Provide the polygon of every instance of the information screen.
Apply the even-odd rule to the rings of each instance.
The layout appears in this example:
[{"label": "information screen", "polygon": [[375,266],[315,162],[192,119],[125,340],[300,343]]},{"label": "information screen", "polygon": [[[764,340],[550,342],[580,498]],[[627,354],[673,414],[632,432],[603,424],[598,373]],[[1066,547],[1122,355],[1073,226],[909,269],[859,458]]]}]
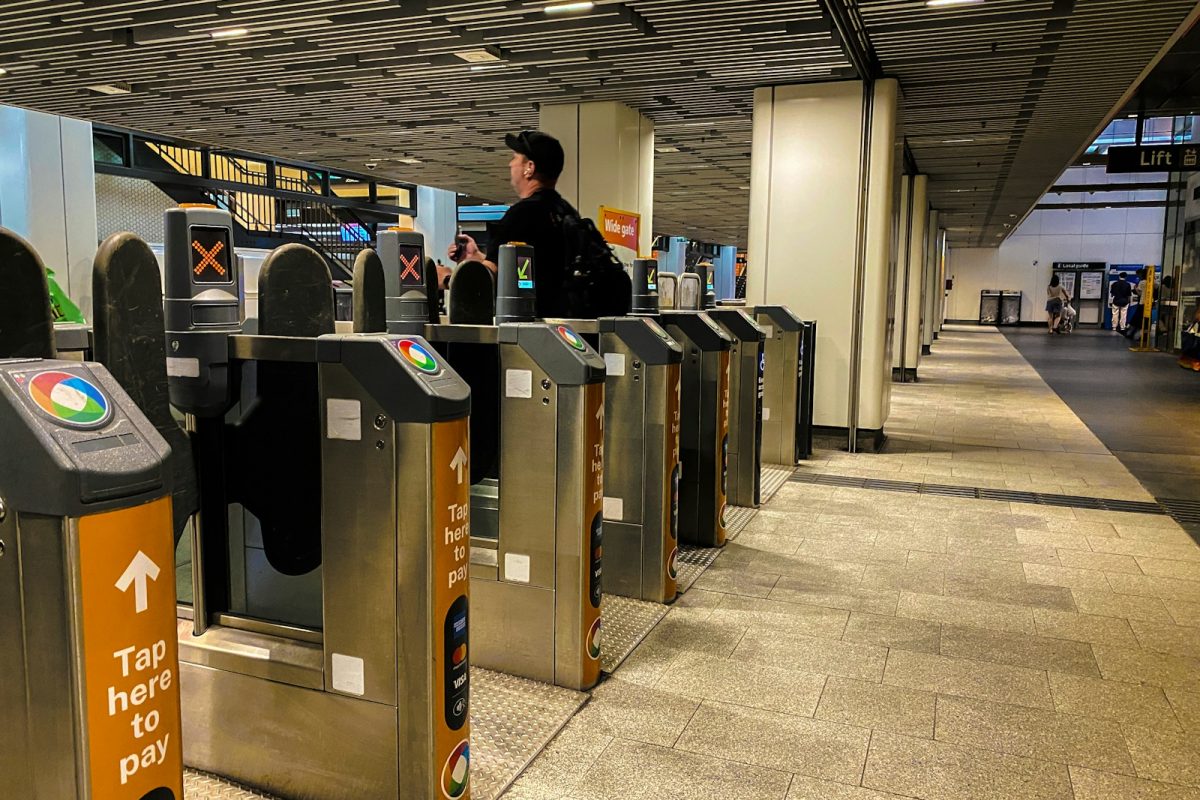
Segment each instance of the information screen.
[{"label": "information screen", "polygon": [[229,239],[229,228],[194,226],[190,228],[191,248],[192,281],[196,284],[231,284],[234,279],[231,264],[231,247]]},{"label": "information screen", "polygon": [[424,266],[424,255],[423,248],[417,245],[398,244],[398,253],[401,285],[405,287],[425,287]]}]

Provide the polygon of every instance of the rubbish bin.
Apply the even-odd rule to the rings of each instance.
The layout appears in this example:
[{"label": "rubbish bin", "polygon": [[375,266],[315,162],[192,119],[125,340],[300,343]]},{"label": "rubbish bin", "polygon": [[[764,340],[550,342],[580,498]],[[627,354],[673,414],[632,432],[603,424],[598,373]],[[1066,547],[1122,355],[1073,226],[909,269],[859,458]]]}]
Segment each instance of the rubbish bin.
[{"label": "rubbish bin", "polygon": [[1000,321],[1001,292],[992,290],[982,290],[981,295],[979,317],[979,324],[984,325],[995,325]]}]

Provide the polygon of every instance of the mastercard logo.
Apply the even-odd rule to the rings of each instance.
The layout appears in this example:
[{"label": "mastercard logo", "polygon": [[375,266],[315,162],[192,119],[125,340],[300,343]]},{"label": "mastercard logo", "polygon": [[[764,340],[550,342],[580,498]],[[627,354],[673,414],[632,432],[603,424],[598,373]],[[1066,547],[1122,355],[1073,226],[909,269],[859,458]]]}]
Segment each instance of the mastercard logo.
[{"label": "mastercard logo", "polygon": [[678,548],[673,548],[669,556],[667,569],[670,577],[673,580],[677,579],[678,571],[677,562]]},{"label": "mastercard logo", "polygon": [[458,647],[453,651],[451,656],[452,664],[455,667],[461,666],[466,660],[467,656],[467,645],[464,643]]},{"label": "mastercard logo", "polygon": [[601,653],[600,635],[602,623],[602,619],[598,617],[593,623],[587,635],[587,650],[589,657],[593,660],[599,660]]},{"label": "mastercard logo", "polygon": [[450,800],[458,800],[465,795],[469,781],[470,751],[468,740],[464,739],[456,747],[443,767],[441,779],[443,795]]},{"label": "mastercard logo", "polygon": [[102,425],[108,421],[112,413],[109,401],[99,388],[83,377],[61,371],[47,371],[35,375],[29,383],[28,392],[31,399],[41,410],[57,422],[76,428],[93,428]]},{"label": "mastercard logo", "polygon": [[403,339],[396,342],[396,347],[404,358],[415,367],[423,372],[431,374],[437,373],[440,369],[438,362],[428,349],[418,342],[410,339]]},{"label": "mastercard logo", "polygon": [[586,346],[582,339],[572,330],[565,326],[559,326],[557,330],[560,336],[573,348],[580,351],[584,351]]}]

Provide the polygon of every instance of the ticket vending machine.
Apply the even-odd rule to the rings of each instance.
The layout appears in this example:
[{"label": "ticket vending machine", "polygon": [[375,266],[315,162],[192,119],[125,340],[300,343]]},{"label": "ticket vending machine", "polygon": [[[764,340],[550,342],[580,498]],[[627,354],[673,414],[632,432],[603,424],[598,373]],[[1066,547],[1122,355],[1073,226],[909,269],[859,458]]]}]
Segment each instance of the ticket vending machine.
[{"label": "ticket vending machine", "polygon": [[72,361],[21,359],[0,361],[0,609],[0,713],[9,733],[0,754],[0,797],[93,800],[183,800],[179,662],[175,633],[173,532],[167,444],[102,365]]},{"label": "ticket vending machine", "polygon": [[730,391],[728,473],[727,499],[730,504],[756,509],[761,503],[761,464],[764,352],[765,333],[744,310],[737,308],[714,308],[706,312],[731,339],[730,364]]},{"label": "ticket vending machine", "polygon": [[[470,546],[472,664],[581,691],[593,687],[600,678],[604,475],[605,369],[600,357],[570,325],[533,322],[536,272],[532,247],[505,244],[500,250],[495,307],[491,307],[491,273],[469,262],[459,266],[451,287],[451,320],[467,317],[496,324],[428,325],[417,295],[387,323],[390,330],[420,329],[471,386],[473,402],[471,433],[475,456],[469,475],[472,520]],[[404,262],[387,255],[397,251],[384,238],[379,248],[386,273],[403,272]],[[410,275],[407,291],[420,293],[424,280]],[[478,305],[467,315],[454,304]],[[415,238],[410,246],[424,246]]]},{"label": "ticket vending machine", "polygon": [[760,306],[754,309],[755,318],[765,334],[764,353],[762,458],[765,463],[793,466],[812,455],[812,363],[815,347],[815,323],[803,321],[784,306]]},{"label": "ticket vending machine", "polygon": [[[190,604],[182,591],[176,635],[181,657],[185,764],[282,796],[325,799],[373,797],[466,798],[470,796],[469,695],[469,388],[426,342],[413,335],[307,335],[332,326],[333,300],[324,259],[301,245],[287,245],[269,255],[260,275],[260,330],[272,335],[243,335],[240,264],[227,251],[233,232],[228,213],[190,207],[166,212],[166,346],[171,358],[195,360],[169,366],[170,394],[177,410],[187,414],[199,468],[200,500],[191,565],[194,577]],[[271,576],[315,573],[317,623],[304,624],[248,609],[235,600],[254,592],[247,584]],[[248,514],[256,518],[270,571],[235,570],[237,523]],[[148,381],[142,391],[169,391]],[[120,341],[107,346],[119,358]]]}]

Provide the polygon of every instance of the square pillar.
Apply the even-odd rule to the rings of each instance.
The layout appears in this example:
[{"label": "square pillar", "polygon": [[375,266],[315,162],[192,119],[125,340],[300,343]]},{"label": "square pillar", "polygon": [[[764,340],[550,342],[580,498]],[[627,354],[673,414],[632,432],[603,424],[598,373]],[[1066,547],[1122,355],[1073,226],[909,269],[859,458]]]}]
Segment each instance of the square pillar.
[{"label": "square pillar", "polygon": [[558,191],[585,217],[593,219],[600,226],[600,206],[640,214],[638,252],[622,247],[613,247],[619,258],[628,264],[640,254],[649,255],[652,243],[654,175],[654,126],[651,120],[622,103],[606,101],[556,105],[543,105],[540,110],[540,129],[560,139],[565,153],[564,169],[558,184]]},{"label": "square pillar", "polygon": [[0,105],[0,201],[0,224],[29,241],[48,268],[54,271],[57,282],[89,320],[92,312],[92,265],[98,244],[95,177],[91,122]]},{"label": "square pillar", "polygon": [[928,215],[928,176],[924,175],[904,176],[900,220],[900,241],[895,299],[895,324],[893,344],[893,378],[902,382],[916,381],[921,353],[921,322],[925,289],[927,278],[926,264],[929,250],[927,233]]},{"label": "square pillar", "polygon": [[881,441],[889,408],[891,376],[888,323],[893,311],[891,292],[896,249],[900,95],[898,82],[887,78],[869,84],[859,81],[767,87],[755,91],[747,297],[748,305],[783,304],[800,316],[818,322],[814,424],[827,432],[846,435],[849,446]]},{"label": "square pillar", "polygon": [[930,355],[937,324],[938,298],[944,292],[939,285],[940,277],[938,266],[940,211],[930,210],[927,225],[928,233],[924,267],[926,284],[922,315],[922,355]]}]

